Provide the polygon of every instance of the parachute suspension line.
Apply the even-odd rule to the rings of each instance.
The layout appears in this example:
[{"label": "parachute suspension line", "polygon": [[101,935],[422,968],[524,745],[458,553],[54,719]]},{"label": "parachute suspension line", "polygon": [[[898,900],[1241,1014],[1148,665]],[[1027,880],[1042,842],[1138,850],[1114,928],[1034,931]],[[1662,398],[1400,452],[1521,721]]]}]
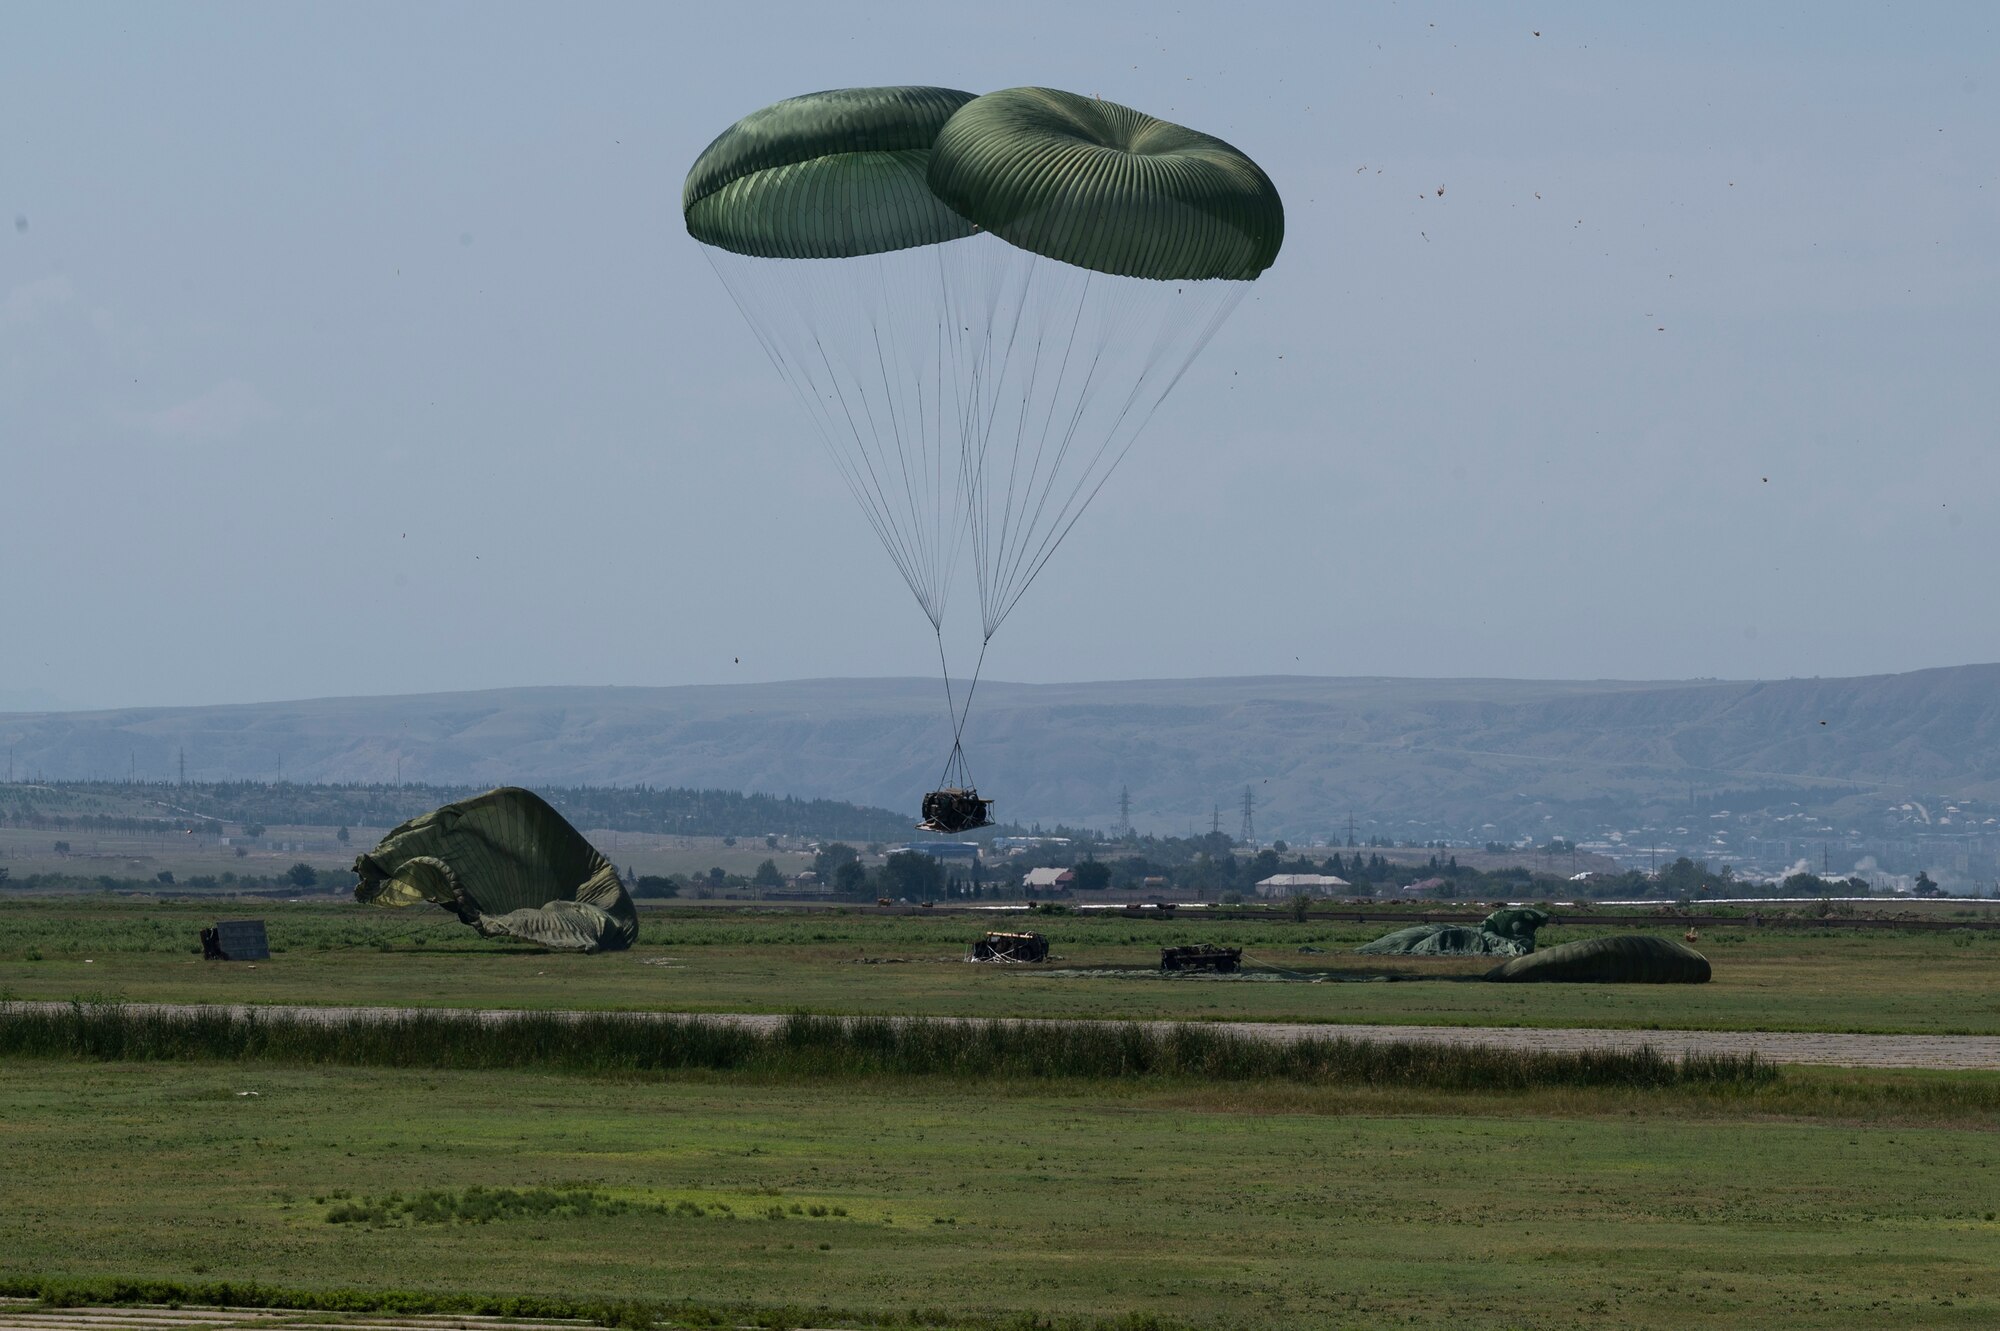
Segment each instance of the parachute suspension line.
[{"label": "parachute suspension line", "polygon": [[960,741],[962,723],[954,700],[949,671],[941,630],[938,631],[937,640],[941,667],[947,699],[947,713],[953,727],[954,743],[939,784],[940,789],[951,788],[955,774],[960,778],[957,784],[963,788],[971,785]]},{"label": "parachute suspension line", "polygon": [[[720,252],[705,248],[704,253],[777,370],[814,421],[826,450],[869,522],[928,615],[932,609],[901,552],[891,518],[873,502],[873,493],[864,489],[854,465],[835,445],[836,427],[818,399],[802,366],[794,366],[769,330],[774,325],[751,310],[743,284],[732,280],[716,256]],[[826,352],[815,334],[813,342],[825,364]],[[847,413],[849,433],[859,437],[851,413]]]},{"label": "parachute suspension line", "polygon": [[[989,643],[1250,284],[1228,279],[1178,282],[1113,276],[1047,259],[985,234],[944,243],[835,263],[760,259],[705,247],[705,254],[771,361],[806,411],[839,475],[935,631],[954,737],[952,771],[964,775],[962,742]],[[969,679],[951,680],[942,627],[949,598],[967,559],[980,599],[981,662]]]},{"label": "parachute suspension line", "polygon": [[[963,733],[971,707],[972,699],[982,672],[986,646],[982,644],[974,672],[966,690],[963,707],[955,711],[953,718],[953,745],[941,782],[941,788],[950,788],[955,784],[958,788],[967,789],[975,788],[963,750]],[[947,674],[947,687],[948,699],[950,693]],[[940,642],[941,664],[943,654]]]},{"label": "parachute suspension line", "polygon": [[[1191,340],[1180,362],[1127,435],[1124,442],[1086,492],[1081,486],[1064,504],[1022,580],[1005,603],[993,626],[995,630],[1028,589],[1135,443],[1156,412],[1241,299],[1243,284],[1231,284],[1234,288],[1202,324],[1197,336]],[[1107,451],[1140,399],[1151,370],[1158,364],[1166,338],[1163,330],[1148,361],[1148,372],[1132,388],[1086,472],[1086,480]]]},{"label": "parachute suspension line", "polygon": [[[940,383],[946,371],[931,337],[933,355],[927,358],[902,345],[897,312],[935,296],[935,292],[901,290],[923,273],[910,274],[876,256],[843,273],[820,265],[756,259],[707,248],[703,252],[770,360],[805,409],[843,481],[934,628],[942,624],[956,556],[958,525],[943,486],[943,450],[931,442],[923,398],[929,376],[921,362],[931,360]],[[825,334],[839,332],[850,329],[846,338],[830,344]]]},{"label": "parachute suspension line", "polygon": [[[1047,479],[1042,486],[1033,516],[1022,523],[1023,539],[1016,549],[1000,584],[1003,602],[997,615],[982,602],[983,629],[989,639],[1013,602],[1005,597],[1005,589],[1012,584],[1022,556],[1029,549],[1025,533],[1031,533],[1040,520],[1088,400],[1090,385],[1103,353],[1101,347],[1078,393],[1065,436],[1050,467]],[[1049,430],[1069,368],[1090,290],[1091,274],[1086,274],[1058,371],[1056,384],[1051,391],[1048,410],[1045,414],[1041,436],[1037,443],[1034,463],[1030,470],[1031,479],[1039,473],[1042,453],[1048,441]]]}]

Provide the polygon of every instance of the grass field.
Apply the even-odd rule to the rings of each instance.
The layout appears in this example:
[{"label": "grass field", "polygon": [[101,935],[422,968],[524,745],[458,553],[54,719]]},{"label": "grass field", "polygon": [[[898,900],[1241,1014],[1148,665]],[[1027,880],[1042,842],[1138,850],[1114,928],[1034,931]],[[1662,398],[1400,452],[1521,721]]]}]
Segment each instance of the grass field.
[{"label": "grass field", "polygon": [[[1711,930],[1697,944],[1714,962],[1715,981],[1705,986],[1506,986],[1471,982],[1489,964],[1479,959],[1376,959],[1350,952],[1386,925],[1037,915],[1031,924],[1051,937],[1056,960],[1044,968],[973,967],[960,961],[965,944],[990,922],[971,916],[812,912],[724,915],[698,908],[644,911],[640,945],[628,953],[581,958],[481,940],[439,911],[393,913],[344,904],[155,902],[83,897],[0,901],[0,996],[31,999],[101,998],[164,1001],[1049,1017],[1218,1019],[1996,1034],[2000,1029],[2000,932],[1934,932],[1742,927]],[[1151,971],[1163,943],[1228,942],[1270,969],[1239,979],[1163,978]],[[266,918],[275,956],[256,966],[201,962],[194,938],[202,923],[239,914]],[[1582,935],[1575,929],[1549,929],[1544,945]],[[1388,975],[1423,983],[1343,983]]]},{"label": "grass field", "polygon": [[[1679,1093],[1574,1091],[1471,1095],[1245,1086],[883,1079],[796,1084],[725,1074],[644,1080],[527,1074],[8,1059],[0,1086],[0,1277],[168,1279],[647,1300],[730,1321],[790,1306],[793,1325],[865,1320],[990,1327],[1021,1313],[1107,1324],[1134,1314],[1194,1326],[1630,1327],[1988,1327],[2000,1322],[2000,1224],[1993,1219],[2000,1149],[1990,1118],[1956,1121],[1881,1109],[1812,1114]],[[1789,1088],[1884,1082],[1883,1076],[1787,1073]],[[508,1202],[538,1188],[599,1199],[583,1208]]]},{"label": "grass field", "polygon": [[[146,1018],[136,1027],[85,1008],[0,1045],[0,1289],[144,1280],[243,1284],[377,1300],[624,1302],[680,1325],[1203,1328],[1933,1327],[2000,1325],[2000,1075],[1813,1070],[1678,1077],[1648,1065],[1323,1052],[1307,1055],[1033,1028],[1013,1043],[979,1031],[801,1024],[763,1040],[675,1022],[639,1037],[613,1018],[575,1029],[525,1013],[532,1056],[439,1029],[441,1018],[340,1030]],[[1966,932],[1721,928],[1701,940],[1718,978],[1699,987],[1490,986],[1469,981],[1486,963],[1403,959],[1388,969],[1429,982],[1345,983],[1386,969],[1349,951],[1381,925],[1037,915],[1058,959],[1048,968],[969,967],[957,959],[983,917],[650,908],[633,952],[583,958],[482,941],[445,915],[292,902],[175,903],[81,897],[0,901],[0,993],[10,997],[623,1009],[1950,1031],[2000,1031],[2000,935]],[[1276,967],[1325,979],[1164,980],[1145,971],[1164,942],[1225,941]],[[257,965],[201,962],[194,930],[238,914],[265,917],[276,954]]]}]

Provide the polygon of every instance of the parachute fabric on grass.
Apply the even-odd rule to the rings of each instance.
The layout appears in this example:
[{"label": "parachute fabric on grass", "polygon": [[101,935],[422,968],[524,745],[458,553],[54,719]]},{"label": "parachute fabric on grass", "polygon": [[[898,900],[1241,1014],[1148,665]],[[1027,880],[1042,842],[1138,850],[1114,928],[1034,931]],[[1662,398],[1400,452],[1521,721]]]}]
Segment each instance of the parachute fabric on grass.
[{"label": "parachute fabric on grass", "polygon": [[1481,928],[1502,937],[1526,943],[1525,952],[1534,951],[1536,931],[1550,923],[1551,917],[1549,913],[1534,907],[1506,907],[1489,914],[1482,923]]},{"label": "parachute fabric on grass", "polygon": [[357,900],[399,908],[429,902],[454,913],[486,937],[513,937],[555,949],[595,952],[629,949],[637,934],[636,911],[613,866],[551,806],[529,790],[502,788],[428,812],[391,830],[373,850],[356,858]]},{"label": "parachute fabric on grass", "polygon": [[1379,955],[1494,955],[1517,957],[1534,952],[1536,931],[1550,920],[1547,913],[1534,908],[1508,908],[1489,914],[1478,929],[1454,925],[1435,924],[1414,926],[1392,932],[1356,948],[1357,953]]},{"label": "parachute fabric on grass", "polygon": [[1356,948],[1356,953],[1376,955],[1456,956],[1496,955],[1510,957],[1522,956],[1533,947],[1486,930],[1457,925],[1432,924],[1415,926],[1393,932]]},{"label": "parachute fabric on grass", "polygon": [[1564,944],[1509,961],[1487,973],[1485,980],[1503,982],[1645,983],[1706,983],[1712,978],[1708,958],[1680,942],[1654,935],[1635,934],[1592,938]]}]

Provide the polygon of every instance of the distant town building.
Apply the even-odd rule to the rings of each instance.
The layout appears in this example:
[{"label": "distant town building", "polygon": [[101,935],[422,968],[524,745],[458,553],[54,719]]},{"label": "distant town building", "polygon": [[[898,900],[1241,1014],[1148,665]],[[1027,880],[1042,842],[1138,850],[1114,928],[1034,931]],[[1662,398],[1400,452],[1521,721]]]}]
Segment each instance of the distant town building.
[{"label": "distant town building", "polygon": [[992,839],[991,846],[996,853],[1015,854],[1048,846],[1068,846],[1072,839],[1065,837],[1039,836],[999,836]]},{"label": "distant town building", "polygon": [[1257,882],[1254,887],[1261,896],[1284,896],[1322,894],[1336,894],[1351,886],[1347,880],[1333,875],[1288,873],[1273,875]]},{"label": "distant town building", "polygon": [[1045,867],[1028,870],[1023,879],[1023,888],[1032,891],[1066,891],[1074,879],[1073,871],[1065,868]]},{"label": "distant town building", "polygon": [[890,847],[888,854],[911,853],[922,854],[944,863],[959,863],[976,866],[980,857],[979,843],[967,841],[925,841]]}]

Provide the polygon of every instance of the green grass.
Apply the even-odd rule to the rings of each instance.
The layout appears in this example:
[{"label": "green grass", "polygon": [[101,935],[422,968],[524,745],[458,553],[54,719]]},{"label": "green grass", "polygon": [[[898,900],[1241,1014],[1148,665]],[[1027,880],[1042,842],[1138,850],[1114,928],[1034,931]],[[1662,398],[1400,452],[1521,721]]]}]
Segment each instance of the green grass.
[{"label": "green grass", "polygon": [[224,1061],[437,1069],[532,1069],[591,1075],[657,1075],[691,1070],[745,1072],[792,1082],[845,1081],[891,1076],[1040,1080],[1058,1078],[1225,1082],[1268,1081],[1458,1090],[1606,1086],[1643,1088],[1755,1085],[1776,1080],[1777,1069],[1752,1055],[1691,1055],[1672,1060],[1651,1049],[1557,1052],[1331,1038],[1266,1041],[1202,1026],[1066,1022],[947,1022],[928,1019],[840,1018],[794,1015],[765,1031],[693,1016],[656,1020],[625,1014],[559,1015],[523,1013],[492,1021],[419,1012],[380,1020],[360,1014],[324,1019],[215,1010],[190,1013],[80,1004],[57,1010],[0,1011],[0,1056],[137,1061]]},{"label": "green grass", "polygon": [[[695,1322],[1005,1326],[1023,1318],[1219,1327],[1635,1328],[1986,1327],[2000,1322],[1997,1206],[2000,1142],[1991,1108],[1922,1110],[1920,1086],[2000,1085],[2000,1078],[1801,1071],[1757,1087],[1460,1092],[1381,1087],[880,1077],[803,1083],[748,1073],[579,1078],[532,1072],[315,1068],[263,1063],[136,1063],[7,1057],[0,1067],[0,1287],[80,1292],[245,1284],[338,1306],[562,1307],[681,1309]],[[541,1190],[621,1203],[547,1208],[465,1201]],[[428,1195],[445,1221],[416,1224],[387,1201]],[[340,1207],[382,1212],[333,1224]]]},{"label": "green grass", "polygon": [[[1359,958],[1350,950],[1391,925],[1186,918],[1163,921],[1071,915],[1034,917],[1057,954],[1050,969],[967,966],[960,959],[967,941],[993,922],[979,916],[808,912],[721,915],[704,909],[645,910],[638,948],[597,958],[555,955],[477,937],[440,911],[389,912],[345,904],[270,902],[190,903],[98,898],[30,899],[0,899],[0,995],[20,998],[484,1007],[951,1015],[985,1017],[1221,1019],[1383,1023],[2000,1033],[2000,933],[1734,927],[1711,930],[1697,944],[1714,962],[1715,981],[1705,986],[1510,986],[1436,982],[1476,978],[1490,960]],[[1243,947],[1265,976],[1304,971],[1330,976],[1326,983],[1162,977],[1147,972],[1163,944],[1207,941]],[[195,931],[216,917],[264,917],[276,955],[255,966],[201,962]],[[1543,931],[1545,945],[1583,935],[1567,927]],[[1387,975],[1429,983],[1337,983]]]}]

